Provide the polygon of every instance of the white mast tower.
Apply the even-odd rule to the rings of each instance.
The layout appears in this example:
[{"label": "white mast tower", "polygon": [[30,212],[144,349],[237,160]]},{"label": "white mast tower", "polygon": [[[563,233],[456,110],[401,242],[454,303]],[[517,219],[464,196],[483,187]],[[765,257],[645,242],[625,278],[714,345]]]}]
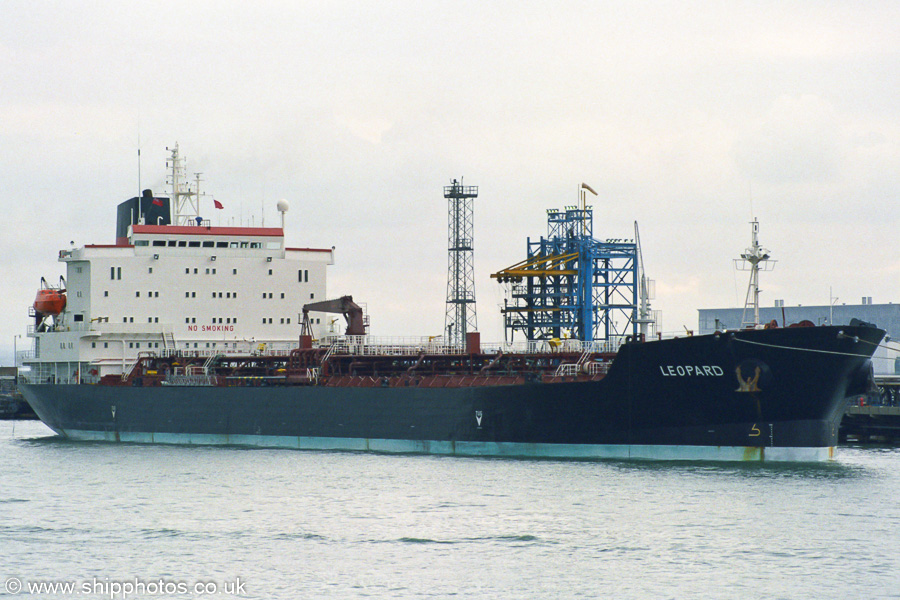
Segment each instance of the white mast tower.
[{"label": "white mast tower", "polygon": [[774,261],[770,261],[770,251],[759,244],[758,240],[759,222],[755,217],[751,224],[752,229],[751,246],[746,248],[740,259],[735,259],[735,265],[738,270],[745,271],[750,270],[750,278],[741,323],[741,329],[750,328],[758,328],[760,324],[759,311],[759,270],[770,271],[774,268]]},{"label": "white mast tower", "polygon": [[658,330],[659,326],[657,317],[650,308],[650,300],[654,299],[655,282],[647,278],[644,268],[638,225],[636,220],[634,224],[636,246],[638,259],[637,264],[638,269],[639,293],[639,302],[638,317],[636,321],[639,326],[642,338],[646,339],[649,333],[649,328],[653,328],[654,335]]},{"label": "white mast tower", "polygon": [[175,225],[196,225],[195,219],[200,215],[199,205],[200,195],[199,189],[200,179],[200,173],[196,174],[195,190],[191,190],[190,183],[186,180],[184,160],[179,154],[177,142],[173,148],[167,148],[171,155],[166,164],[170,168],[169,183],[172,187],[173,221]]}]

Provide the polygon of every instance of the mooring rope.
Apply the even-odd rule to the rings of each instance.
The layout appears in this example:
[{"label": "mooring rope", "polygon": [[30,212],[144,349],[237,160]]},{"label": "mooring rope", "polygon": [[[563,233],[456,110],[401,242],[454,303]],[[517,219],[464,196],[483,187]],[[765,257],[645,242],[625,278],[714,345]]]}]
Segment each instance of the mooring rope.
[{"label": "mooring rope", "polygon": [[752,341],[735,337],[734,340],[749,344],[767,347],[790,350],[835,355],[867,358],[871,358],[870,355],[816,349],[808,348],[800,348],[767,343]]}]

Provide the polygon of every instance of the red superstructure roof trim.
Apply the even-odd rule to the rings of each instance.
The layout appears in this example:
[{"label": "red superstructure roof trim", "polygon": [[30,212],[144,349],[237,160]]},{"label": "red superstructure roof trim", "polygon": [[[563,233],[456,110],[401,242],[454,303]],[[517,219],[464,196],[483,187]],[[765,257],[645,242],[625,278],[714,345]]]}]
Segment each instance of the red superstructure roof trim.
[{"label": "red superstructure roof trim", "polygon": [[257,236],[284,237],[284,232],[282,228],[242,227],[216,227],[194,226],[154,225],[132,225],[132,234],[190,235],[203,236]]}]

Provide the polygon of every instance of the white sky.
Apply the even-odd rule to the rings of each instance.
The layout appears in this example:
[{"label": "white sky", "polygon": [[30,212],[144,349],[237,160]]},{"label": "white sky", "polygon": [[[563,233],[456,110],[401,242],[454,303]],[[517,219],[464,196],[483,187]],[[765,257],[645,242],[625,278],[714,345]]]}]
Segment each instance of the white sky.
[{"label": "white sky", "polygon": [[697,308],[742,306],[747,278],[731,262],[748,244],[751,214],[761,220],[761,240],[779,262],[762,280],[762,304],[828,304],[830,287],[846,303],[899,301],[900,95],[900,3],[847,1],[649,2],[296,1],[292,2],[33,2],[0,0],[0,202],[3,208],[0,364],[10,365],[14,334],[24,350],[27,313],[42,276],[53,282],[65,271],[55,258],[61,247],[114,241],[116,204],[138,193],[137,146],[142,148],[141,186],[164,192],[166,146],[179,142],[191,172],[203,172],[207,190],[227,208],[206,215],[224,225],[265,212],[266,225],[277,224],[276,200],[288,198],[287,245],[337,248],[337,264],[329,271],[329,297],[348,293],[367,303],[375,335],[435,335],[442,331],[446,298],[447,212],[441,189],[455,176],[481,188],[475,211],[476,288],[479,328],[485,341],[500,340],[500,288],[488,275],[525,257],[525,238],[546,234],[546,208],[575,204],[582,180],[601,193],[594,201],[596,238],[630,238],[639,220],[647,273],[658,282],[655,303],[666,331],[697,327]]}]

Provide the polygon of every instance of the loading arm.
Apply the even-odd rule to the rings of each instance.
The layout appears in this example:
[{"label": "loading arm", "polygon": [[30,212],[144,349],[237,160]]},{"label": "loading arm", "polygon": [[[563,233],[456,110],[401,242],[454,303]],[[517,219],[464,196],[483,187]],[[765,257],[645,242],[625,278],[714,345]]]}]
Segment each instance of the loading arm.
[{"label": "loading arm", "polygon": [[343,315],[347,322],[347,329],[344,335],[366,335],[366,327],[364,317],[363,310],[360,306],[353,302],[352,296],[344,296],[340,298],[305,304],[302,311],[303,315],[303,322],[302,331],[307,334],[311,334],[308,312],[312,311],[316,312],[339,313]]}]

